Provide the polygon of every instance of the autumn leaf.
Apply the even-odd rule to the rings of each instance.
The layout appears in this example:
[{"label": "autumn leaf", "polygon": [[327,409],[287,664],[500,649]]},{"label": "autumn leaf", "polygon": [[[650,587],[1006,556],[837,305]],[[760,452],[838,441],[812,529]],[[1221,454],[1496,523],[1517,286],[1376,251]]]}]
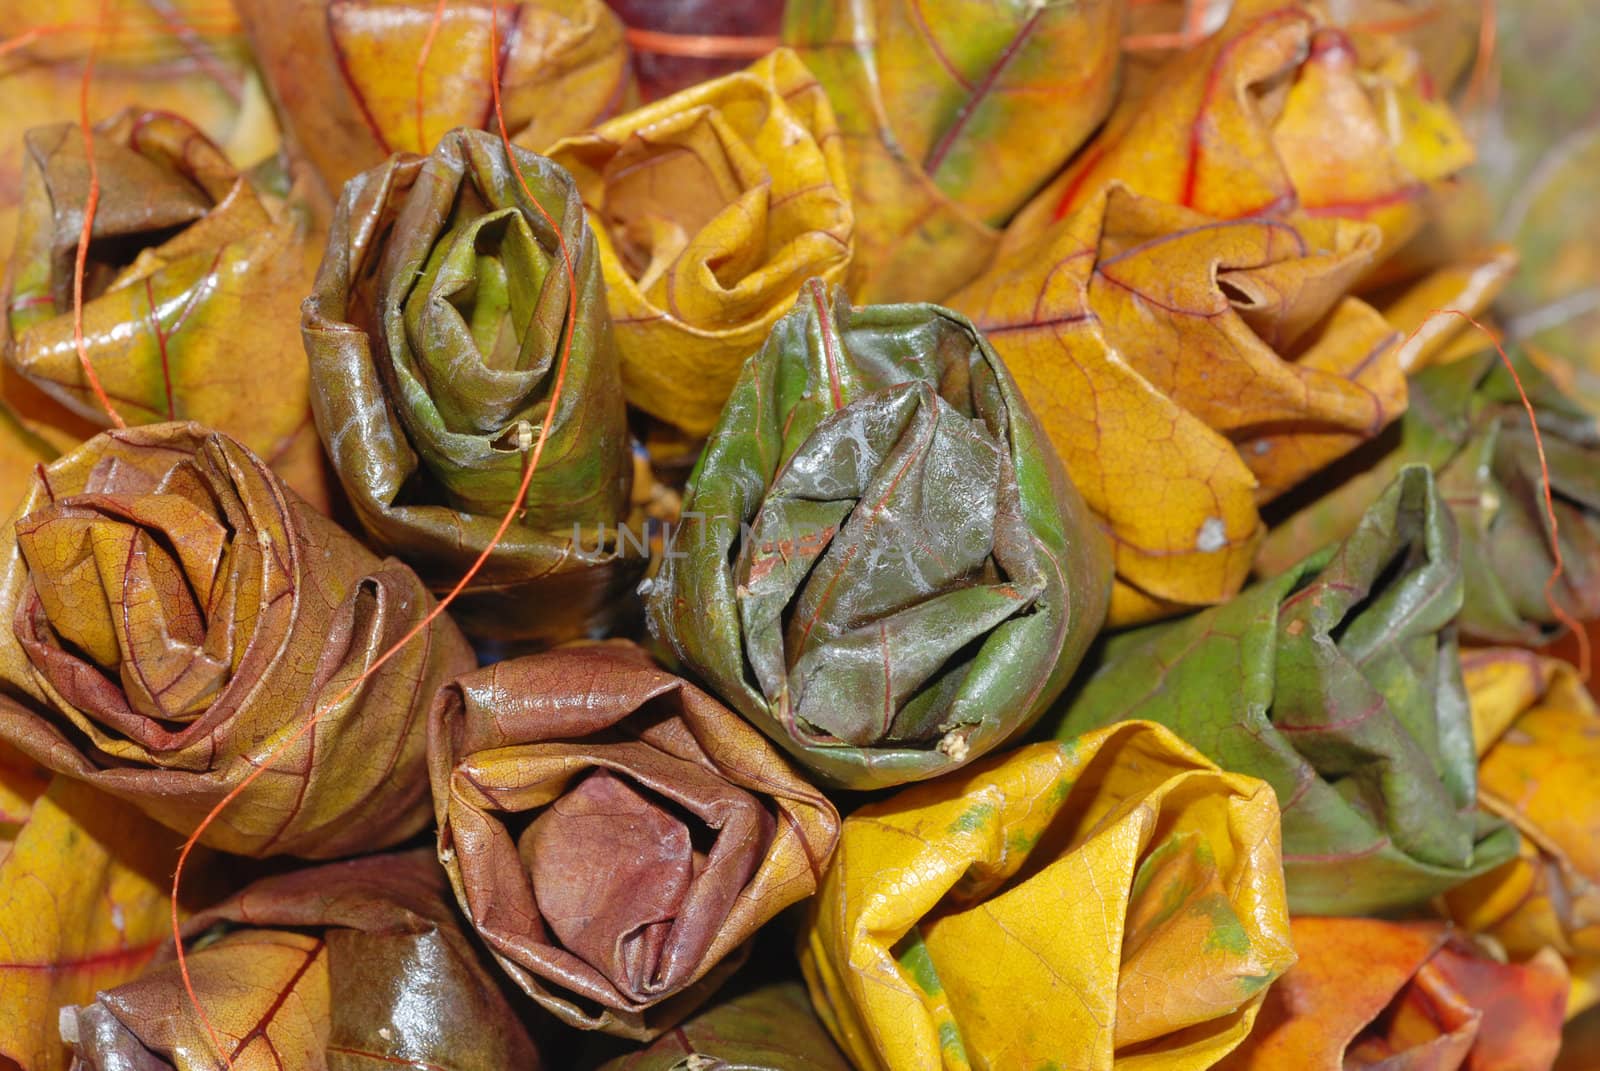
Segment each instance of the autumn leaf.
[{"label": "autumn leaf", "polygon": [[1266,987],[1293,962],[1283,890],[1276,801],[1261,781],[1221,771],[1161,727],[1134,721],[1067,742],[1031,744],[860,808],[844,822],[837,854],[800,939],[801,962],[817,1011],[858,1069],[1068,1067],[1099,1071],[1128,1067],[1183,1071],[1206,1069],[1247,1035]]},{"label": "autumn leaf", "polygon": [[630,404],[697,437],[712,428],[744,362],[790,305],[800,284],[815,275],[830,284],[842,280],[852,254],[855,221],[832,109],[821,87],[793,53],[780,49],[738,73],[692,87],[550,147],[550,158],[571,171],[591,216],[622,363],[624,389]]},{"label": "autumn leaf", "polygon": [[[227,901],[192,918],[185,927],[193,988],[235,1071],[281,1071],[286,1068],[349,1068],[394,1065],[452,1071],[498,1068],[537,1071],[541,1063],[532,1041],[449,906],[447,884],[429,852],[419,851],[321,866],[262,880]],[[167,943],[160,961],[135,980],[105,989],[84,1006],[63,1010],[62,1027],[86,1071],[158,1070],[209,1071],[218,1066],[216,1049],[190,1001]]]},{"label": "autumn leaf", "polygon": [[999,228],[1073,153],[1110,109],[1116,85],[1123,0],[1097,0],[1068,4],[992,4],[966,0],[789,0],[782,37],[816,73],[834,106],[857,213],[857,254],[847,283],[859,301],[872,302],[940,300],[979,273],[994,252]]},{"label": "autumn leaf", "polygon": [[796,981],[769,983],[711,1006],[645,1047],[602,1063],[595,1071],[681,1071],[686,1067],[748,1071],[851,1071],[851,1066],[839,1052],[816,1017],[804,987]]},{"label": "autumn leaf", "polygon": [[[100,195],[87,254],[83,314],[84,351],[119,417],[132,425],[191,419],[235,436],[274,465],[288,482],[320,508],[327,509],[325,468],[317,453],[307,393],[308,366],[297,342],[299,305],[310,282],[319,250],[305,212],[293,195],[286,202],[239,172],[196,126],[172,114],[128,109],[96,126],[94,140]],[[84,373],[76,344],[74,265],[91,175],[78,125],[63,123],[30,129],[3,342],[8,364],[79,417],[103,426],[110,420]]]},{"label": "autumn leaf", "polygon": [[[1320,486],[1316,498],[1276,524],[1258,552],[1257,570],[1268,575],[1284,568],[1308,548],[1326,545],[1351,530],[1375,495],[1404,464],[1424,464],[1434,470],[1439,489],[1460,530],[1465,596],[1460,622],[1463,635],[1481,642],[1543,644],[1563,629],[1550,599],[1580,621],[1600,617],[1600,426],[1600,413],[1574,395],[1568,366],[1530,349],[1510,359],[1534,410],[1542,435],[1544,465],[1516,384],[1494,349],[1479,346],[1471,356],[1422,370],[1410,380],[1411,406],[1397,432],[1356,453]],[[1543,473],[1548,469],[1564,571],[1549,596],[1545,587],[1554,568]]]},{"label": "autumn leaf", "polygon": [[0,249],[7,257],[13,247],[25,152],[23,136],[30,127],[79,120],[80,92],[85,89],[84,66],[91,40],[96,44],[93,77],[87,81],[87,113],[96,120],[131,106],[183,114],[225,150],[236,166],[250,166],[271,155],[278,145],[278,132],[259,80],[251,69],[238,20],[229,5],[209,0],[169,0],[157,7],[140,0],[59,0],[47,5],[12,3],[0,10],[0,38],[8,46],[0,56],[0,89],[8,105],[0,115]]},{"label": "autumn leaf", "polygon": [[1007,229],[1001,253],[1016,250],[1118,181],[1137,193],[1221,218],[1260,216],[1362,220],[1375,224],[1383,236],[1372,264],[1381,264],[1427,222],[1430,186],[1457,173],[1473,161],[1473,150],[1447,105],[1434,97],[1417,56],[1389,34],[1349,34],[1313,5],[1272,0],[1237,0],[1225,27],[1197,47],[1177,53],[1133,95],[1124,95],[1102,129],[1069,166],[1022,209]]},{"label": "autumn leaf", "polygon": [[[497,122],[492,91],[498,74],[505,125],[523,144],[540,151],[561,137],[586,128],[631,105],[635,93],[622,24],[601,0],[461,0],[441,6],[434,0],[241,0],[236,6],[294,150],[310,162],[335,198],[346,181],[398,152],[428,153],[454,128],[495,129]],[[417,73],[426,48],[426,65]]]},{"label": "autumn leaf", "polygon": [[1470,696],[1479,758],[1479,798],[1483,807],[1505,819],[1523,835],[1518,857],[1451,892],[1445,900],[1450,916],[1466,928],[1489,934],[1515,958],[1529,958],[1548,946],[1568,960],[1573,984],[1569,1013],[1574,1015],[1600,1000],[1600,790],[1593,773],[1600,765],[1600,713],[1571,665],[1524,650],[1489,648],[1463,654],[1463,670]]},{"label": "autumn leaf", "polygon": [[1484,1071],[1548,1071],[1559,1045],[1566,980],[1560,961],[1547,955],[1522,966],[1500,963],[1439,923],[1399,923],[1371,919],[1296,917],[1291,928],[1298,961],[1268,993],[1250,1037],[1218,1066],[1219,1071],[1277,1071],[1284,1068],[1331,1071],[1370,1067]]},{"label": "autumn leaf", "polygon": [[439,693],[430,716],[430,770],[441,857],[462,908],[511,980],[568,1025],[639,1039],[652,1039],[704,1002],[744,959],[747,940],[779,911],[812,894],[833,850],[839,817],[827,798],[800,778],[761,735],[706,693],[657,667],[634,645],[616,641],[506,660],[460,677]]},{"label": "autumn leaf", "polygon": [[[428,816],[423,709],[440,682],[474,663],[470,650],[449,619],[440,619],[378,668],[377,659],[429,611],[433,603],[414,574],[396,561],[381,561],[296,496],[237,441],[191,424],[167,424],[105,433],[38,472],[17,512],[0,533],[0,612],[13,626],[0,631],[0,683],[23,702],[0,706],[0,737],[40,764],[124,800],[180,833],[190,833],[221,798],[270,759],[269,767],[206,832],[202,842],[237,854],[324,857],[382,848],[420,832]],[[315,729],[289,742],[325,703]]]},{"label": "autumn leaf", "polygon": [[369,541],[411,563],[436,593],[449,592],[490,545],[519,491],[536,443],[544,443],[521,509],[451,610],[466,631],[499,639],[561,641],[584,635],[619,616],[645,561],[622,557],[617,526],[627,517],[632,467],[618,362],[596,246],[571,177],[551,161],[517,148],[517,171],[501,137],[457,129],[429,157],[400,154],[348,183],[334,220],[328,250],[305,308],[304,339],[312,370],[312,399],[318,431]]},{"label": "autumn leaf", "polygon": [[171,936],[167,876],[176,857],[180,838],[137,812],[72,779],[51,775],[0,743],[0,1066],[17,1066],[32,1071],[64,1071],[70,1057],[57,1032],[57,1008],[93,999],[95,992],[130,980]]},{"label": "autumn leaf", "polygon": [[747,365],[691,479],[673,546],[654,582],[649,609],[650,627],[709,687],[828,784],[867,790],[934,776],[993,750],[1031,725],[1060,692],[1103,618],[1110,571],[1103,541],[997,355],[964,317],[930,304],[854,308],[814,279]]},{"label": "autumn leaf", "polygon": [[1377,433],[1404,410],[1407,390],[1395,358],[1399,335],[1373,308],[1345,292],[1370,263],[1379,241],[1374,227],[1341,221],[1219,221],[1114,188],[1006,257],[951,300],[952,307],[969,315],[1005,359],[1090,508],[1110,534],[1117,573],[1110,623],[1127,624],[1228,598],[1243,584],[1262,529],[1257,507]]},{"label": "autumn leaf", "polygon": [[1515,832],[1476,809],[1471,722],[1460,674],[1454,620],[1462,604],[1458,534],[1427,468],[1404,468],[1343,542],[1322,549],[1285,572],[1261,581],[1220,606],[1115,638],[1106,648],[1099,669],[1070,697],[1056,733],[1063,739],[1128,718],[1162,722],[1224,767],[1271,783],[1283,808],[1284,862],[1291,906],[1297,913],[1343,915],[1385,912],[1411,907],[1505,861],[1515,852]]}]

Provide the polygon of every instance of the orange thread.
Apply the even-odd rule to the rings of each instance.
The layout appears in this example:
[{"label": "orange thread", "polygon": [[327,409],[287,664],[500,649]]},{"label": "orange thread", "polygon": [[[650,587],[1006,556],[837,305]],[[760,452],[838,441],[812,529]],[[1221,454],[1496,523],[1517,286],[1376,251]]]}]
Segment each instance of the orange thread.
[{"label": "orange thread", "polygon": [[95,63],[97,42],[108,15],[109,0],[100,0],[98,23],[89,43],[79,94],[79,122],[89,175],[89,186],[75,259],[73,283],[73,317],[74,341],[78,359],[88,385],[115,428],[126,428],[126,423],[113,406],[88,355],[84,332],[83,302],[88,250],[100,193],[97,164],[94,153],[94,136],[89,116],[89,95]]},{"label": "orange thread", "polygon": [[435,10],[416,63],[416,100],[415,113],[417,152],[426,153],[429,147],[425,139],[424,124],[424,72],[437,35],[441,27],[446,6],[448,0],[438,0]]},{"label": "orange thread", "polygon": [[[551,421],[548,417],[542,424],[514,500],[487,545],[456,584],[425,617],[326,704],[316,710],[301,728],[266,755],[262,761],[215,805],[186,840],[179,855],[172,882],[171,917],[177,962],[186,994],[212,1042],[229,1071],[235,1066],[223,1045],[194,988],[182,942],[179,897],[183,868],[199,839],[225,809],[290,748],[311,732],[323,715],[343,701],[446,611],[481,569],[520,512],[550,433]],[[577,282],[572,256],[560,227],[533,195],[523,175],[506,128],[499,88],[498,33],[499,0],[493,0],[490,40],[494,106],[500,132],[512,169],[530,202],[551,227],[557,239],[569,285],[568,319],[547,411],[551,416],[557,411],[569,361],[577,311]]]},{"label": "orange thread", "polygon": [[740,36],[693,34],[680,34],[630,27],[625,31],[625,38],[630,47],[644,52],[675,57],[717,59],[757,59],[779,46],[779,39],[775,36]]},{"label": "orange thread", "polygon": [[[1181,29],[1175,32],[1134,35],[1125,36],[1121,42],[1122,50],[1132,52],[1157,51],[1178,48],[1187,48],[1199,43],[1207,37],[1205,26],[1210,8],[1210,0],[1188,0]],[[1139,0],[1131,6],[1140,6],[1144,3],[1152,3],[1156,0]]]},{"label": "orange thread", "polygon": [[1436,316],[1451,315],[1461,318],[1488,338],[1498,354],[1502,364],[1511,377],[1529,421],[1539,463],[1546,518],[1548,523],[1548,539],[1554,566],[1544,585],[1544,596],[1553,617],[1574,634],[1578,648],[1578,671],[1585,684],[1590,679],[1591,659],[1589,639],[1581,624],[1555,597],[1555,587],[1564,573],[1564,563],[1559,537],[1559,522],[1554,507],[1552,485],[1541,433],[1535,411],[1518,374],[1501,343],[1494,333],[1466,312],[1452,308],[1433,309],[1427,317],[1405,340],[1406,346]]},{"label": "orange thread", "polygon": [[1472,107],[1493,108],[1497,94],[1498,81],[1494,74],[1497,46],[1497,13],[1496,0],[1481,0],[1478,45],[1466,93],[1467,104]]}]

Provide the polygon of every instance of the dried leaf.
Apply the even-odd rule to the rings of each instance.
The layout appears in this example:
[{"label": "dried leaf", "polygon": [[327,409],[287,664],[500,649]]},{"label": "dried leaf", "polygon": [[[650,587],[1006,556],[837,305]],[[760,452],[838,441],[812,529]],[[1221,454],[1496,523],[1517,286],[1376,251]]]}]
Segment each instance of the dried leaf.
[{"label": "dried leaf", "polygon": [[1446,899],[1449,915],[1465,928],[1489,934],[1515,958],[1529,958],[1549,946],[1567,960],[1574,980],[1569,1013],[1574,1015],[1600,998],[1600,786],[1594,771],[1600,768],[1600,712],[1569,664],[1517,649],[1481,649],[1463,655],[1479,753],[1479,800],[1485,809],[1503,817],[1523,835],[1517,858],[1451,892]]},{"label": "dried leaf", "polygon": [[417,833],[428,819],[423,708],[441,682],[472,664],[472,654],[449,619],[440,619],[378,669],[374,662],[432,608],[432,601],[414,574],[396,561],[381,561],[288,490],[237,441],[191,424],[168,424],[104,433],[41,471],[0,537],[0,620],[0,681],[27,704],[0,706],[0,737],[44,766],[117,796],[181,833],[190,833],[214,805],[364,671],[375,674],[324,713],[314,730],[287,748],[207,832],[203,842],[238,854],[325,857],[381,848]]},{"label": "dried leaf", "polygon": [[683,1071],[701,1068],[712,1071],[849,1071],[852,1067],[839,1052],[814,1013],[804,987],[795,981],[772,983],[713,1005],[646,1047],[602,1063],[595,1071]]},{"label": "dried leaf", "polygon": [[1371,306],[1344,294],[1371,261],[1379,240],[1375,227],[1342,221],[1218,221],[1113,188],[1014,253],[1000,258],[987,273],[950,300],[953,307],[969,314],[1004,357],[1092,510],[1110,533],[1117,572],[1110,623],[1125,624],[1227,599],[1241,587],[1263,528],[1256,507],[1372,436],[1404,410],[1407,390],[1395,357],[1399,335]]},{"label": "dried leaf", "polygon": [[853,249],[854,217],[833,114],[822,88],[793,53],[780,49],[741,72],[698,85],[559,143],[549,150],[551,158],[571,171],[592,218],[623,365],[623,386],[630,404],[697,436],[711,430],[745,360],[787,309],[802,281],[815,276],[830,284],[843,280]]},{"label": "dried leaf", "polygon": [[138,813],[72,779],[51,775],[0,743],[0,1066],[19,1066],[30,1071],[64,1071],[70,1057],[57,1032],[57,1008],[93,999],[96,992],[131,979],[171,936],[167,876],[176,857],[180,838]]},{"label": "dried leaf", "polygon": [[1068,167],[1036,196],[1008,227],[1002,251],[1014,250],[1116,181],[1141,194],[1225,219],[1249,216],[1330,217],[1374,222],[1384,236],[1373,264],[1379,264],[1423,227],[1431,185],[1458,173],[1473,160],[1473,150],[1446,104],[1434,98],[1417,55],[1388,34],[1347,34],[1313,5],[1275,0],[1238,0],[1225,27],[1198,47],[1178,53],[1134,95],[1123,97],[1103,128]]},{"label": "dried leaf", "polygon": [[[87,256],[82,324],[87,355],[119,415],[131,425],[191,419],[235,436],[267,460],[310,501],[326,509],[326,480],[307,401],[307,364],[297,341],[298,308],[312,277],[319,245],[310,239],[308,216],[296,202],[275,196],[235,169],[220,149],[189,121],[167,113],[127,110],[96,125],[93,143],[101,191]],[[74,265],[89,188],[89,167],[77,123],[60,123],[29,130],[3,343],[8,364],[78,416],[103,426],[109,421],[84,374],[75,341]]]},{"label": "dried leaf", "polygon": [[746,941],[780,910],[812,894],[838,835],[838,814],[823,795],[800,778],[764,738],[709,695],[653,665],[638,647],[620,643],[575,647],[504,661],[462,676],[439,693],[430,716],[430,767],[441,854],[462,908],[512,980],[567,1024],[642,1039],[653,1038],[702,1003],[741,962]]},{"label": "dried leaf", "polygon": [[[498,73],[505,124],[520,143],[541,151],[559,138],[591,126],[632,104],[635,92],[621,23],[601,0],[459,0],[442,6],[432,0],[242,0],[236,5],[294,148],[311,163],[336,198],[345,182],[397,152],[428,153],[454,128],[495,129],[493,79]],[[429,51],[419,84],[417,67],[426,44]]]},{"label": "dried leaf", "polygon": [[1426,1071],[1549,1071],[1559,1043],[1566,979],[1559,961],[1546,957],[1521,966],[1499,963],[1437,923],[1398,923],[1367,919],[1295,918],[1291,930],[1299,960],[1268,993],[1250,1038],[1219,1066],[1219,1071],[1278,1071],[1283,1068],[1328,1071],[1373,1067]]},{"label": "dried leaf", "polygon": [[1425,467],[1405,467],[1348,537],[1213,609],[1117,638],[1108,646],[1103,666],[1070,700],[1057,734],[1065,738],[1131,717],[1161,722],[1226,768],[1268,780],[1283,807],[1284,862],[1291,906],[1299,914],[1355,915],[1407,908],[1504,862],[1515,852],[1515,831],[1474,808],[1475,784],[1470,715],[1460,675],[1454,620],[1460,609],[1462,585],[1456,529]]},{"label": "dried leaf", "polygon": [[0,56],[0,89],[8,106],[0,114],[0,252],[12,250],[25,150],[23,136],[30,127],[78,120],[85,62],[92,39],[95,50],[94,72],[87,84],[89,116],[99,119],[129,106],[183,114],[225,150],[236,165],[249,166],[272,154],[278,144],[278,132],[259,82],[252,72],[239,23],[230,6],[211,0],[166,0],[157,7],[143,0],[58,0],[49,4],[9,3],[0,8],[0,37],[8,48]]},{"label": "dried leaf", "polygon": [[[1350,458],[1348,467],[1318,487],[1319,497],[1276,525],[1258,552],[1257,569],[1268,574],[1281,570],[1311,547],[1325,546],[1350,531],[1373,498],[1404,464],[1430,466],[1460,532],[1465,595],[1460,624],[1464,636],[1486,642],[1537,644],[1550,640],[1561,628],[1544,589],[1554,568],[1540,461],[1526,412],[1512,378],[1493,349],[1479,349],[1473,356],[1422,370],[1410,380],[1411,405],[1398,431]],[[1563,576],[1552,591],[1557,602],[1578,619],[1600,618],[1600,412],[1574,397],[1569,368],[1532,350],[1515,354],[1511,360],[1534,408],[1543,439],[1563,560]]]},{"label": "dried leaf", "polygon": [[1033,744],[861,808],[845,821],[837,855],[802,936],[801,963],[819,1013],[859,1069],[1050,1067],[1200,1071],[1239,1043],[1248,1032],[1266,986],[1292,963],[1279,854],[1278,808],[1267,785],[1219,770],[1159,726],[1132,722],[1066,742]]},{"label": "dried leaf", "polygon": [[[626,516],[632,470],[616,352],[595,244],[570,175],[549,160],[519,149],[517,160],[537,204],[529,201],[500,137],[458,129],[429,156],[400,155],[349,182],[334,221],[329,248],[305,308],[304,340],[311,364],[316,425],[370,541],[414,565],[436,593],[451,590],[491,541],[514,500],[540,433],[548,434],[522,510],[451,611],[469,632],[505,639],[567,640],[582,635],[616,615],[644,562],[620,559],[616,527]],[[574,320],[567,320],[572,295],[561,242],[571,256],[577,289]]]},{"label": "dried leaf", "polygon": [[837,110],[844,154],[858,211],[858,249],[848,284],[860,301],[941,300],[980,272],[993,254],[1000,226],[1070,157],[1110,110],[1117,82],[1123,0],[1088,0],[1072,3],[992,3],[964,0],[789,0],[782,37],[816,72]]},{"label": "dried leaf", "polygon": [[[337,863],[262,880],[223,904],[194,916],[184,930],[192,946],[187,959],[197,997],[225,1045],[234,1071],[365,1068],[392,1065],[453,1071],[495,1068],[537,1071],[541,1063],[532,1041],[449,905],[446,881],[427,851]],[[88,1006],[63,1010],[62,1023],[86,1071],[209,1071],[218,1066],[216,1050],[190,1003],[175,963],[163,961],[136,979],[101,993]]]},{"label": "dried leaf", "polygon": [[709,687],[829,784],[872,789],[936,775],[985,754],[1031,725],[1059,693],[1103,619],[1110,570],[1104,543],[997,355],[964,318],[932,304],[852,308],[840,290],[831,299],[815,279],[745,368],[691,481],[683,516],[650,597],[650,627]]}]

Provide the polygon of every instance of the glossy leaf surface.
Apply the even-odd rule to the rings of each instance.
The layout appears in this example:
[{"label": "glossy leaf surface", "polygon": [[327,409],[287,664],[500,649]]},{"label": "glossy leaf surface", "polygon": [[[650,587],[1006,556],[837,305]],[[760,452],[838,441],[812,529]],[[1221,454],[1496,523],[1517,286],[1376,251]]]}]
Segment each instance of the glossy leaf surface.
[{"label": "glossy leaf surface", "polygon": [[[116,796],[185,835],[222,798],[423,617],[433,604],[415,574],[398,562],[380,560],[283,486],[262,461],[235,440],[188,423],[107,432],[39,472],[18,511],[0,533],[0,616],[0,681],[25,702],[0,705],[0,737],[43,765]],[[474,660],[449,618],[441,618],[322,715],[315,728],[288,747],[207,832],[204,843],[238,854],[325,857],[379,849],[417,833],[427,821],[424,710],[435,688]]]},{"label": "glossy leaf surface", "polygon": [[1104,617],[1109,576],[1104,542],[997,355],[963,317],[934,305],[852,307],[814,280],[746,367],[691,480],[680,528],[650,595],[650,626],[711,689],[827,782],[853,788],[876,788],[932,776],[984,754],[1031,725],[1060,691]]}]

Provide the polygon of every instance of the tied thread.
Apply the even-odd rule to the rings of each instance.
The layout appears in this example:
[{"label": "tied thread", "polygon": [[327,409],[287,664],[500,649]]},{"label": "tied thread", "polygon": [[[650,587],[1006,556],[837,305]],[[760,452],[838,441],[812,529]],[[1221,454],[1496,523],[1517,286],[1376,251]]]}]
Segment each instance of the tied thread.
[{"label": "tied thread", "polygon": [[[192,850],[220,814],[287,751],[314,730],[320,719],[373,676],[384,664],[434,623],[451,605],[482,568],[521,510],[551,431],[551,421],[546,419],[541,426],[515,497],[490,540],[461,578],[427,615],[328,702],[320,706],[296,732],[272,749],[243,780],[225,795],[202,820],[182,846],[173,875],[170,906],[176,960],[188,1000],[228,1071],[234,1068],[234,1054],[230,1054],[195,991],[182,941],[179,902],[182,874]],[[562,229],[532,194],[507,132],[499,85],[498,56],[499,0],[493,0],[490,36],[493,105],[499,132],[513,172],[528,202],[542,215],[556,236],[568,282],[568,318],[548,407],[550,414],[556,412],[566,378],[577,312],[577,284],[574,263]],[[441,0],[434,18],[441,19],[445,3]]]},{"label": "tied thread", "polygon": [[1430,311],[1426,318],[1408,335],[1401,349],[1407,348],[1436,317],[1453,316],[1461,319],[1486,337],[1494,347],[1501,363],[1512,379],[1529,422],[1540,468],[1540,478],[1548,541],[1554,567],[1544,583],[1544,596],[1553,618],[1570,631],[1576,642],[1578,659],[1577,668],[1581,679],[1587,684],[1591,676],[1591,650],[1587,632],[1576,618],[1557,597],[1555,590],[1565,571],[1562,549],[1559,537],[1559,521],[1554,505],[1553,489],[1541,432],[1536,413],[1514,365],[1496,334],[1468,313],[1457,308],[1441,308]]}]

